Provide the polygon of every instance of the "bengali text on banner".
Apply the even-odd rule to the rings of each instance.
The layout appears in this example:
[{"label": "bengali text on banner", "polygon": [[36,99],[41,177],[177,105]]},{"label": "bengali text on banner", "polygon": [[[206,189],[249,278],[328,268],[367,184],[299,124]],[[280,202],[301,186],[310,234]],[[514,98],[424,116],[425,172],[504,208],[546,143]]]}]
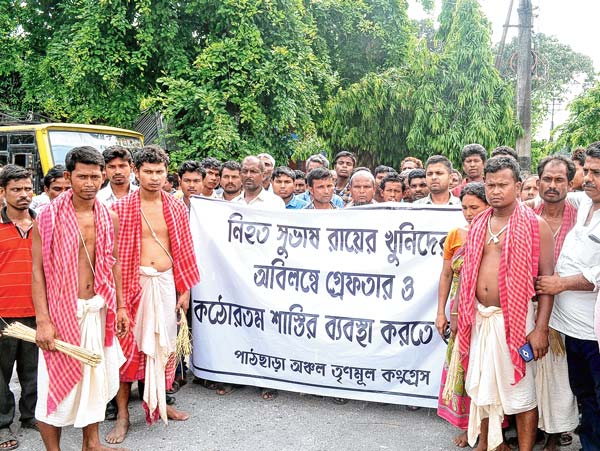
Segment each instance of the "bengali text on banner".
[{"label": "bengali text on banner", "polygon": [[195,375],[210,380],[361,400],[430,407],[436,407],[445,346],[434,326],[437,304],[437,286],[443,258],[443,242],[449,230],[465,223],[460,208],[387,204],[336,211],[300,210],[264,210],[245,205],[194,197],[190,217],[192,234],[202,281],[193,289],[190,305],[193,329],[192,371]]}]

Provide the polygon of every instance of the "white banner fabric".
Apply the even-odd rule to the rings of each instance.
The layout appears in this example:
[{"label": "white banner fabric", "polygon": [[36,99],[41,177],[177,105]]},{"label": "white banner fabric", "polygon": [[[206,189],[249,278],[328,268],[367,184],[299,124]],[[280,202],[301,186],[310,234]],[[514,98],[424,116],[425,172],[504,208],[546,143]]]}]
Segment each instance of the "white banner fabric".
[{"label": "white banner fabric", "polygon": [[201,281],[192,291],[191,301],[193,332],[192,370],[195,375],[210,380],[361,400],[429,407],[436,407],[446,346],[434,327],[437,305],[437,286],[443,258],[442,243],[450,229],[465,224],[460,209],[404,204],[382,204],[373,208],[330,211],[306,210],[264,210],[250,206],[207,199],[193,198],[190,218]]}]

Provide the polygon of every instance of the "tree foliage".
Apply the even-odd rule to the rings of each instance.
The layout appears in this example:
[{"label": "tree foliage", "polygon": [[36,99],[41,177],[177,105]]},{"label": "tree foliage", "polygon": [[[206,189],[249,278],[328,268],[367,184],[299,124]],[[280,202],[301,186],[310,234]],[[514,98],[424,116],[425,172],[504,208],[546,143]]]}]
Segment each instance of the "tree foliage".
[{"label": "tree foliage", "polygon": [[293,144],[297,137],[314,130],[313,118],[319,115],[320,92],[327,92],[332,82],[327,66],[317,59],[312,48],[315,32],[315,26],[308,17],[301,1],[266,2],[258,0],[236,1],[197,0],[193,7],[204,12],[198,27],[202,32],[201,48],[192,64],[178,77],[165,77],[160,80],[163,90],[155,96],[154,102],[162,108],[173,127],[172,137],[178,142],[177,159],[210,155],[225,159],[266,151],[271,152],[279,162],[286,162],[294,151]]},{"label": "tree foliage", "polygon": [[569,117],[566,122],[557,129],[558,138],[552,147],[554,151],[565,150],[570,151],[579,146],[587,146],[591,143],[600,140],[600,82],[597,82],[593,87],[585,91],[570,103],[569,108]]},{"label": "tree foliage", "polygon": [[[532,42],[535,58],[535,66],[532,76],[532,124],[535,131],[549,115],[552,101],[563,102],[574,84],[582,84],[584,88],[591,85],[595,77],[593,62],[590,57],[574,51],[570,46],[559,42],[556,37],[546,35],[542,33],[538,33],[533,36]],[[516,55],[518,44],[516,37],[506,45],[502,57],[503,64],[501,68],[502,76],[511,83],[516,83]]]}]

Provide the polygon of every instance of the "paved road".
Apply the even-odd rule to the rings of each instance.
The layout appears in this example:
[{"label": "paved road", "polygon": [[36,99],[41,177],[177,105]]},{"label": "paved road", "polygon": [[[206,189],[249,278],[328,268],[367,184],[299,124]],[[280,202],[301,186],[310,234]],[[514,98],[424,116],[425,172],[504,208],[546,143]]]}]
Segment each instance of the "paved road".
[{"label": "paved road", "polygon": [[[123,445],[132,450],[231,451],[294,451],[298,450],[317,451],[341,450],[346,451],[368,451],[373,450],[412,451],[457,450],[450,440],[456,432],[454,428],[437,417],[434,410],[424,409],[414,412],[408,411],[402,406],[354,401],[342,406],[335,405],[328,399],[288,392],[280,392],[280,396],[272,401],[263,401],[254,387],[247,387],[226,396],[217,396],[215,392],[188,383],[177,395],[177,407],[191,412],[192,418],[186,422],[170,422],[168,426],[157,424],[151,427],[146,426],[140,401],[136,398],[131,403],[132,423],[130,433]],[[18,434],[21,445],[18,450],[41,451],[44,447],[36,431],[22,430]],[[62,451],[81,450],[81,432],[72,428],[65,428],[63,434]],[[579,451],[579,443],[575,435],[574,445],[560,449],[566,451]],[[105,422],[100,428],[103,437],[113,423]],[[18,393],[18,383],[13,379],[11,385]]]}]

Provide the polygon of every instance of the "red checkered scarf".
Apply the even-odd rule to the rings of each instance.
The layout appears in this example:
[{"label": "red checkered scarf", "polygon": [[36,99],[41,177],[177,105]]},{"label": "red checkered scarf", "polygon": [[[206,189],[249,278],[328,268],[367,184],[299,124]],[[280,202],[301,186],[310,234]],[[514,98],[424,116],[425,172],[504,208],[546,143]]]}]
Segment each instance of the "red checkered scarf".
[{"label": "red checkered scarf", "polygon": [[[519,203],[508,222],[502,249],[498,277],[500,302],[504,318],[507,342],[514,369],[515,384],[519,382],[525,373],[525,363],[518,353],[518,349],[526,342],[526,319],[529,301],[535,295],[534,280],[538,273],[539,245],[539,225],[535,213],[529,208]],[[467,238],[464,263],[461,273],[458,331],[461,360],[466,374],[468,366],[472,327],[475,319],[475,300],[477,279],[484,246],[487,241],[487,224],[493,209],[488,209],[475,218],[470,226]]]},{"label": "red checkered scarf", "polygon": [[[38,218],[38,224],[42,245],[43,266],[46,282],[46,292],[50,317],[61,339],[75,345],[80,345],[80,330],[77,316],[78,282],[78,262],[80,235],[72,201],[73,193],[69,190],[58,197],[41,212]],[[104,346],[111,346],[114,338],[116,299],[112,268],[115,262],[113,255],[114,237],[113,221],[108,210],[103,204],[96,200],[94,204],[94,219],[96,228],[94,292],[104,298],[107,310]],[[58,352],[44,352],[49,378],[49,390],[47,404],[47,415],[52,414],[81,378],[81,363],[74,359]]]},{"label": "red checkered scarf", "polygon": [[[119,236],[118,247],[122,270],[123,294],[131,323],[132,330],[141,297],[141,288],[139,274],[141,250],[141,233],[142,227],[140,191],[138,189],[116,202],[112,207],[119,217]],[[187,208],[183,202],[166,193],[161,191],[164,218],[168,229],[172,255],[174,260],[173,268],[176,290],[180,293],[189,289],[199,282],[200,278],[195,256],[189,224],[189,217]],[[121,339],[121,345],[127,361],[121,368],[121,374],[124,380],[139,378],[140,368],[139,353],[131,332]]]},{"label": "red checkered scarf", "polygon": [[[560,254],[566,236],[576,223],[577,217],[577,209],[568,202],[564,202],[563,220],[560,229],[555,237],[554,262],[556,263]],[[544,206],[544,201],[537,207],[533,209],[538,216],[542,214]]]}]

